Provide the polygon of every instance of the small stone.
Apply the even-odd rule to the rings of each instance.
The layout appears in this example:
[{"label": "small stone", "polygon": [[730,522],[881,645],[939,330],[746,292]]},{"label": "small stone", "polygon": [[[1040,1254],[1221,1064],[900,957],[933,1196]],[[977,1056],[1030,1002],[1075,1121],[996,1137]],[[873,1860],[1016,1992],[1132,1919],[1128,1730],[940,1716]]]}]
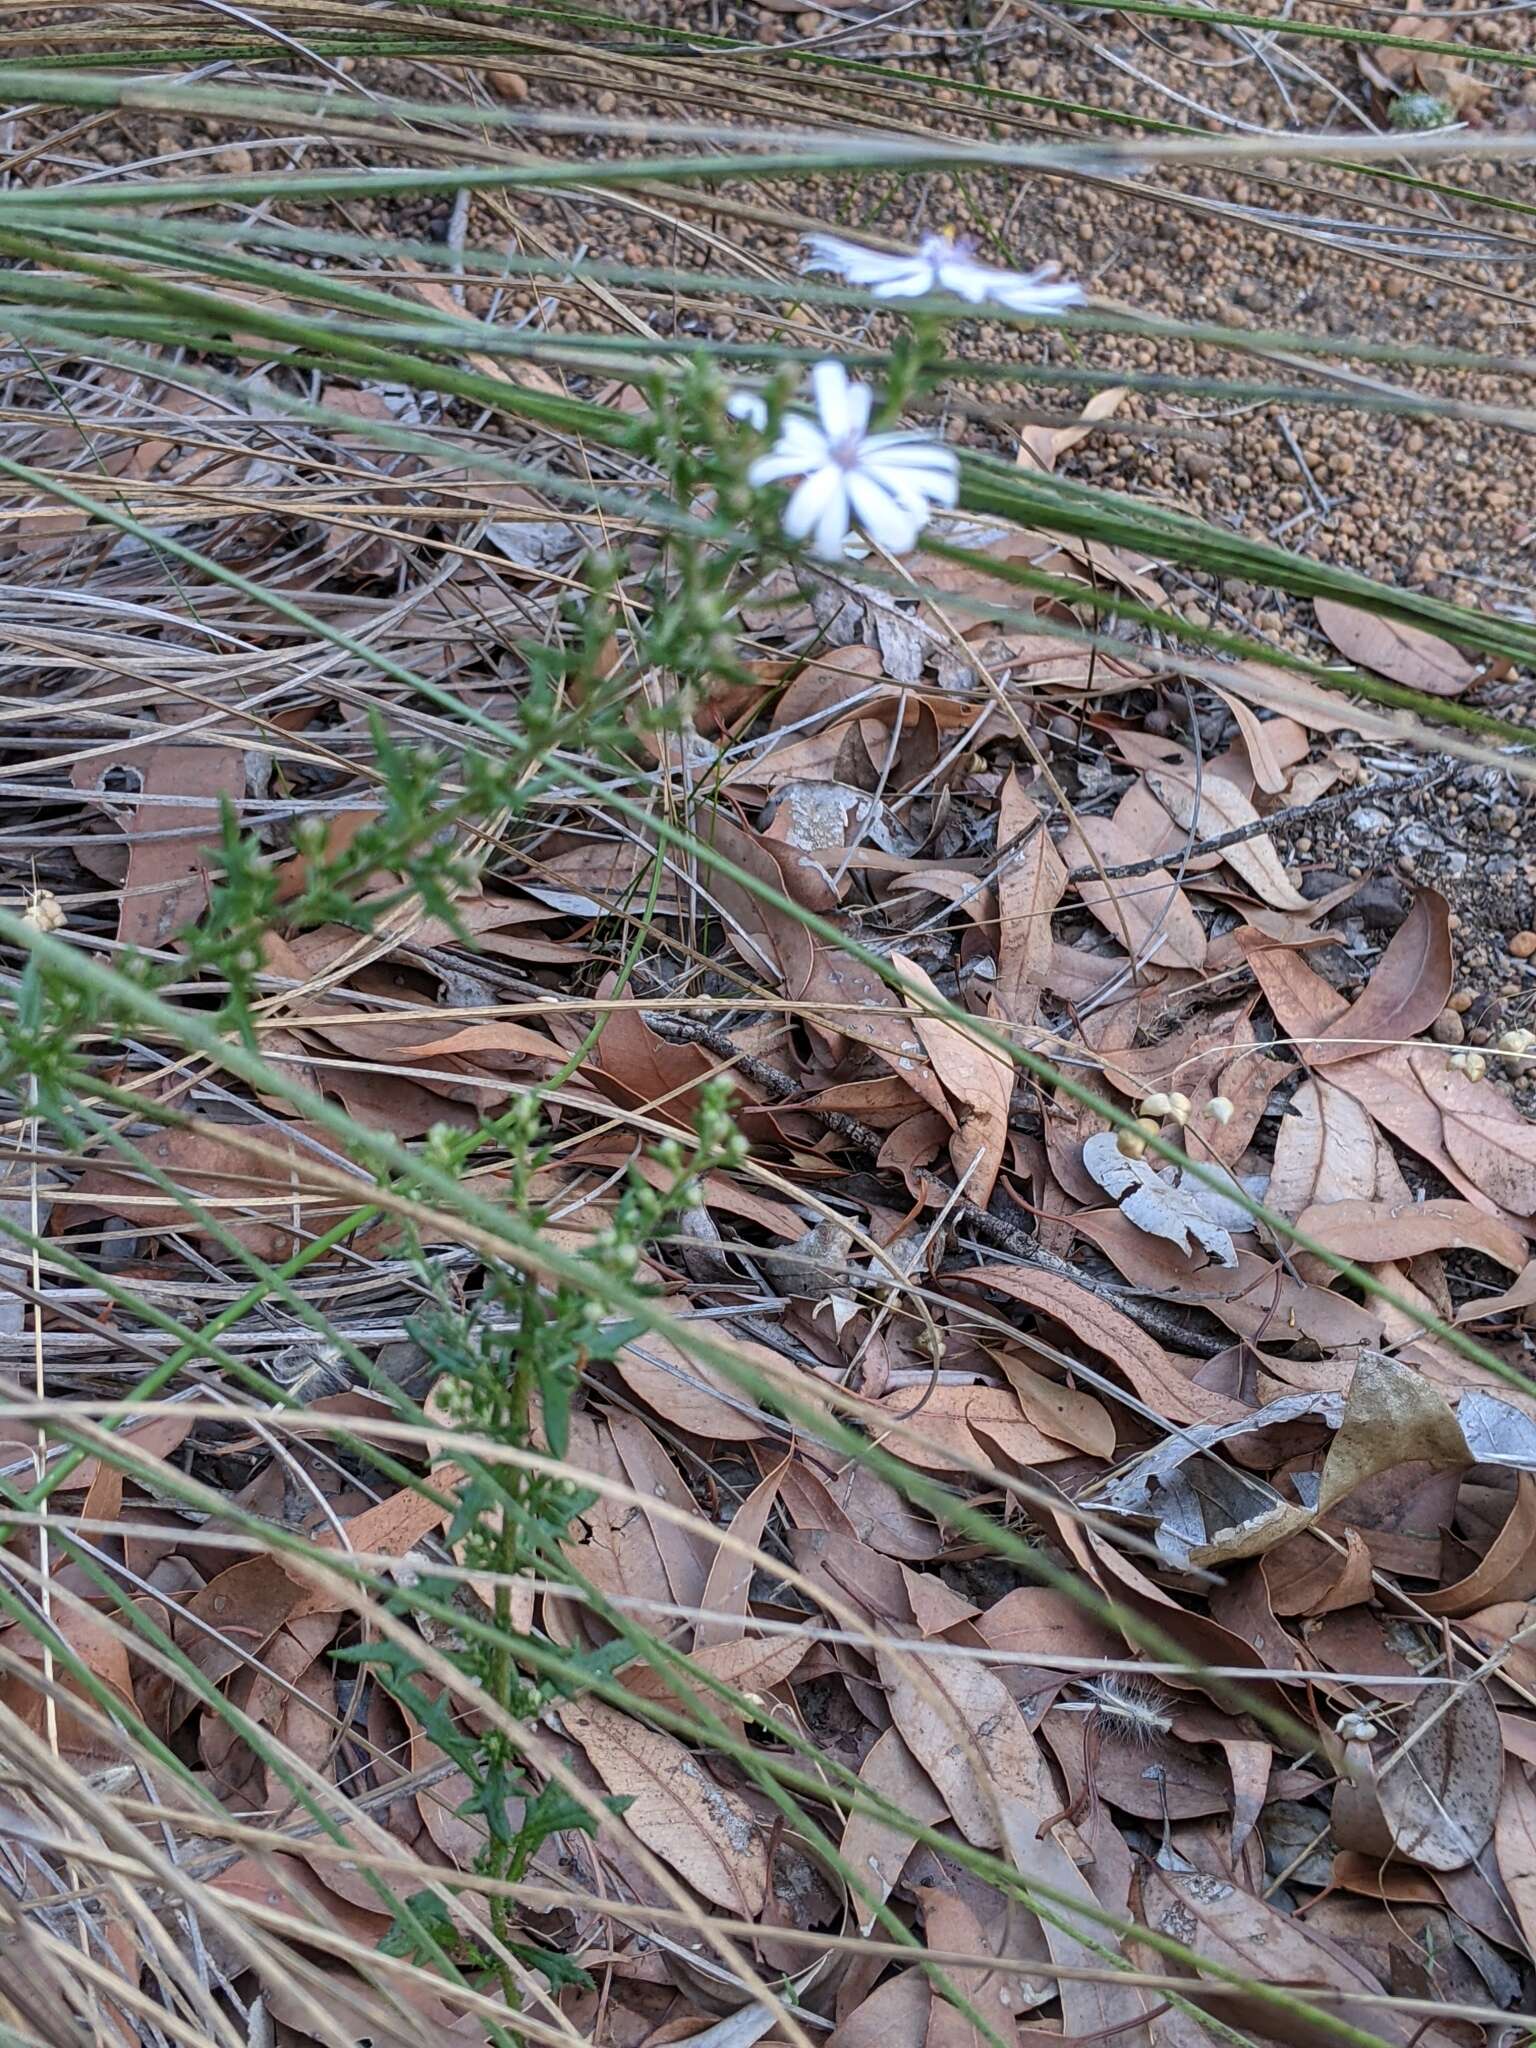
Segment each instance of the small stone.
[{"label": "small stone", "polygon": [[1349,814],[1349,825],[1354,832],[1366,836],[1380,836],[1392,830],[1393,820],[1389,813],[1374,805],[1361,805]]},{"label": "small stone", "polygon": [[1536,931],[1524,930],[1515,933],[1508,939],[1508,950],[1514,957],[1524,960],[1536,955]]},{"label": "small stone", "polygon": [[1406,919],[1412,906],[1412,894],[1394,874],[1379,874],[1370,878],[1350,899],[1349,910],[1360,916],[1366,929],[1379,931],[1396,930]]},{"label": "small stone", "polygon": [[516,103],[526,102],[530,94],[529,83],[523,75],[515,71],[497,69],[487,74],[492,88],[502,99]]},{"label": "small stone", "polygon": [[1476,992],[1469,988],[1463,988],[1452,994],[1447,1007],[1450,1011],[1463,1015],[1471,1009],[1476,999]]},{"label": "small stone", "polygon": [[1437,1017],[1430,1027],[1430,1036],[1435,1042],[1445,1045],[1461,1045],[1465,1038],[1465,1027],[1460,1013],[1448,1008]]}]

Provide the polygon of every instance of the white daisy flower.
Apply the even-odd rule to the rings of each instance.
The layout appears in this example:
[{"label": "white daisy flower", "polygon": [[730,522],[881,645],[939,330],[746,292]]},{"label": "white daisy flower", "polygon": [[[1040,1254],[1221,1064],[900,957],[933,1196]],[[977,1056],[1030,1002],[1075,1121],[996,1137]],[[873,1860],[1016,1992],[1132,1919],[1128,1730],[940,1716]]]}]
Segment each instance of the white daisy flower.
[{"label": "white daisy flower", "polygon": [[890,255],[822,233],[803,237],[810,254],[803,267],[806,271],[832,271],[854,286],[868,286],[874,297],[888,299],[918,297],[947,291],[971,304],[992,302],[1024,314],[1052,315],[1083,302],[1085,294],[1077,283],[1057,277],[1055,264],[1044,265],[1029,274],[999,270],[974,260],[974,244],[943,234],[927,235],[912,254]]},{"label": "white daisy flower", "polygon": [[870,387],[850,381],[841,364],[825,360],[811,371],[817,420],[791,414],[784,419],[776,445],[749,466],[748,481],[755,487],[799,477],[784,509],[783,528],[792,539],[811,538],[813,553],[830,560],[842,557],[855,521],[875,543],[896,555],[911,550],[934,504],[955,505],[958,493],[958,462],[952,450],[910,431],[867,433],[872,397]]}]

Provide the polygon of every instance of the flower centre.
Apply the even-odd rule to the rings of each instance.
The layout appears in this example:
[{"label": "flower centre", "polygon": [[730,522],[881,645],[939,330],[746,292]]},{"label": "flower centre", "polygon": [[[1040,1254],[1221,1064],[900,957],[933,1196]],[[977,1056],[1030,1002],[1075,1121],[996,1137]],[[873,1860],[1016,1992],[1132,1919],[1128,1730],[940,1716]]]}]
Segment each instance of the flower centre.
[{"label": "flower centre", "polygon": [[861,436],[851,433],[829,444],[828,454],[832,464],[845,471],[850,471],[858,467],[861,444]]}]

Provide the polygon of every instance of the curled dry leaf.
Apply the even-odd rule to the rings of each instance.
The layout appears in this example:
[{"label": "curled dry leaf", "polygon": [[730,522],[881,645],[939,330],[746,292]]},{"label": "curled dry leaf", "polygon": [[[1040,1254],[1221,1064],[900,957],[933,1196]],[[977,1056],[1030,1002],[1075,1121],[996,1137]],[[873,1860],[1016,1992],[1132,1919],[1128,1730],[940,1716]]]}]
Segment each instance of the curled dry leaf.
[{"label": "curled dry leaf", "polygon": [[1481,1560],[1464,1578],[1422,1594],[1421,1603],[1428,1613],[1458,1617],[1536,1593],[1536,1478],[1527,1470],[1517,1472],[1515,1492],[1508,1513]]},{"label": "curled dry leaf", "polygon": [[[1459,1470],[1472,1462],[1464,1437],[1443,1397],[1418,1372],[1376,1351],[1362,1353],[1346,1400],[1329,1393],[1288,1395],[1266,1404],[1237,1423],[1192,1428],[1147,1452],[1089,1498],[1102,1510],[1151,1522],[1159,1550],[1176,1565],[1211,1565],[1260,1554],[1303,1531],[1376,1474],[1414,1463]],[[1301,1500],[1287,1500],[1268,1485],[1206,1455],[1214,1446],[1312,1417],[1336,1432],[1318,1478]]]},{"label": "curled dry leaf", "polygon": [[1453,1319],[1458,1323],[1483,1320],[1506,1314],[1517,1313],[1536,1305],[1536,1259],[1525,1264],[1510,1287],[1496,1295],[1468,1300],[1455,1309]]}]

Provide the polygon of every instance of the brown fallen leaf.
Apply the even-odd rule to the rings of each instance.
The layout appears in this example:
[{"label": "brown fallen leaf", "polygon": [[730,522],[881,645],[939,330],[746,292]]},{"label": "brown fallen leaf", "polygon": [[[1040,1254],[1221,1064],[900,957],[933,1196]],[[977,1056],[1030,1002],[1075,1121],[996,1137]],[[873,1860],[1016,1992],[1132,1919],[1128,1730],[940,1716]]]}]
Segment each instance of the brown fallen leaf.
[{"label": "brown fallen leaf", "polygon": [[[1536,1214],[1536,1130],[1493,1083],[1472,1081],[1452,1068],[1442,1048],[1417,1044],[1340,1061],[1329,1069],[1329,1078],[1404,1143],[1437,1168],[1466,1199],[1487,1210],[1502,1209],[1519,1218]],[[1347,1005],[1291,951],[1274,945],[1258,932],[1242,931],[1237,937],[1284,1032],[1296,1041],[1304,1059],[1311,1042],[1335,1023]]]},{"label": "brown fallen leaf", "polygon": [[1007,846],[1017,849],[1000,866],[997,882],[999,921],[995,999],[1001,1016],[1010,1022],[1025,1024],[1035,1021],[1041,989],[1048,985],[1052,950],[1051,917],[1066,888],[1066,868],[1051,840],[1038,807],[1021,789],[1016,774],[1010,774],[999,796],[997,840],[1000,855]]},{"label": "brown fallen leaf", "polygon": [[[644,1400],[653,1412],[675,1426],[704,1437],[732,1442],[750,1442],[762,1436],[767,1425],[748,1396],[733,1386],[722,1371],[705,1360],[690,1356],[659,1332],[650,1331],[615,1354],[614,1366],[630,1390]],[[776,1356],[747,1343],[742,1347],[760,1367],[779,1363]]]},{"label": "brown fallen leaf", "polygon": [[[1307,1923],[1240,1889],[1235,1883],[1200,1873],[1169,1872],[1148,1864],[1142,1869],[1141,1916],[1149,1927],[1180,1939],[1202,1959],[1275,1987],[1318,1985],[1380,1998],[1384,1987],[1339,1944],[1311,1931]],[[1240,2014],[1224,1997],[1209,2004],[1211,2015],[1258,2031],[1264,2038],[1301,2046],[1331,2038],[1323,2029],[1309,2028],[1305,2018],[1256,2005]],[[1405,2047],[1420,2027],[1418,2015],[1402,2016],[1375,2005],[1354,2005],[1346,1998],[1326,2007],[1329,2017],[1357,2028],[1363,2035]],[[1296,1991],[1297,2002],[1305,2003],[1305,1988]]]},{"label": "brown fallen leaf", "polygon": [[[1151,2005],[1146,1993],[1134,1985],[1120,1984],[1108,1973],[1101,1979],[1061,1978],[1060,1991],[1064,2030],[1070,2039],[1112,2038],[1130,2048],[1150,2048],[1150,2038],[1143,2020]],[[1087,1879],[1052,1831],[1042,1832],[1040,1812],[1005,1788],[1000,1799],[1005,1846],[1012,1864],[1027,1881],[1032,1878],[1058,1895],[1076,1896],[1086,1907],[1097,1908],[1099,1903]],[[1059,1906],[1041,1916],[1041,1925],[1053,1962],[1068,1969],[1103,1969],[1107,1951],[1112,1962],[1118,1953],[1113,1938],[1096,1919],[1074,1919],[1070,1907]]]},{"label": "brown fallen leaf", "polygon": [[947,1809],[964,1838],[978,1848],[997,1849],[1004,1843],[1000,1801],[1015,1801],[1039,1816],[1057,1804],[1045,1765],[1023,1714],[999,1678],[982,1664],[959,1659],[917,1661],[882,1647],[875,1653],[891,1716],[911,1752],[945,1800]]},{"label": "brown fallen leaf", "polygon": [[1363,1105],[1330,1080],[1306,1080],[1293,1096],[1289,1114],[1279,1122],[1266,1204],[1294,1222],[1304,1211],[1332,1208],[1348,1203],[1407,1202],[1412,1196],[1391,1152]]},{"label": "brown fallen leaf", "polygon": [[1417,894],[1410,912],[1377,963],[1361,996],[1304,1051],[1309,1064],[1315,1068],[1356,1057],[1382,1044],[1417,1038],[1440,1015],[1452,993],[1454,978],[1448,904],[1438,892],[1426,889]]},{"label": "brown fallen leaf", "polygon": [[699,1707],[719,1715],[723,1704],[706,1686],[687,1687],[687,1674],[690,1669],[749,1694],[763,1694],[784,1683],[803,1660],[811,1646],[809,1640],[775,1635],[767,1638],[745,1638],[692,1651],[666,1675],[643,1663],[624,1675],[623,1684],[638,1697],[674,1706],[680,1684]]},{"label": "brown fallen leaf", "polygon": [[[993,1193],[1006,1148],[1014,1069],[1011,1060],[963,1025],[923,1012],[913,1005],[909,1020],[951,1106],[949,1113],[954,1128],[949,1147],[951,1164],[968,1200],[985,1208]],[[919,996],[938,1001],[938,991],[921,967],[898,953],[891,960],[904,982]]]},{"label": "brown fallen leaf", "polygon": [[[704,1611],[694,1628],[696,1652],[740,1640],[745,1635],[752,1582],[757,1567],[752,1556],[742,1554],[734,1545],[730,1548],[720,1545],[711,1564],[700,1604]],[[769,1517],[776,1505],[785,1465],[781,1463],[771,1470],[738,1508],[729,1525],[736,1544],[760,1546]]]},{"label": "brown fallen leaf", "polygon": [[988,1646],[1004,1655],[1035,1652],[1041,1655],[1107,1660],[1120,1656],[1123,1646],[1113,1632],[1089,1615],[1066,1593],[1047,1587],[1021,1586],[1006,1594],[976,1618],[975,1627]]},{"label": "brown fallen leaf", "polygon": [[[1175,822],[1200,841],[1260,822],[1257,810],[1237,786],[1220,775],[1206,773],[1197,785],[1192,761],[1188,766],[1147,771],[1148,786]],[[1264,903],[1281,910],[1306,910],[1307,900],[1290,880],[1269,837],[1263,833],[1223,849],[1220,856]]]},{"label": "brown fallen leaf", "polygon": [[[317,1186],[306,1165],[331,1151],[326,1134],[297,1122],[258,1133],[264,1142],[289,1158],[287,1175],[230,1143],[214,1118],[202,1118],[185,1126],[154,1131],[135,1141],[145,1160],[214,1216],[255,1256],[277,1263],[295,1251],[294,1211],[302,1206],[305,1232],[319,1231],[365,1201],[367,1183],[359,1178],[356,1200]],[[146,1176],[136,1175],[124,1161],[90,1160],[76,1182],[73,1218],[119,1214],[145,1232],[184,1230],[197,1234],[199,1226],[179,1203]],[[323,1153],[312,1151],[305,1139],[318,1141]]]},{"label": "brown fallen leaf", "polygon": [[[117,936],[119,944],[160,949],[199,917],[208,902],[208,883],[218,864],[221,829],[220,799],[242,799],[246,794],[246,766],[243,751],[208,734],[203,741],[175,736],[177,727],[200,715],[199,707],[166,702],[159,707],[167,735],[127,749],[98,752],[77,765],[72,776],[77,789],[102,792],[109,811],[124,818],[128,844],[127,870],[121,888]],[[139,776],[137,799],[108,797],[107,776],[125,771]]]},{"label": "brown fallen leaf", "polygon": [[[876,1923],[875,1907],[889,1897],[917,1840],[917,1833],[864,1809],[854,1809],[847,1817],[840,1846],[841,1858],[857,1874],[861,1896],[855,1901],[858,1924],[862,1932],[871,1933]],[[916,1824],[931,1827],[944,1819],[949,1810],[942,1794],[924,1771],[894,1727],[878,1736],[859,1770],[860,1783],[885,1799]]]},{"label": "brown fallen leaf", "polygon": [[[1159,867],[1143,875],[1105,881],[1092,874],[1072,883],[1085,909],[1140,962],[1199,969],[1205,960],[1207,941],[1203,925],[1183,889],[1167,869]],[[1060,855],[1072,870],[1100,866],[1107,868],[1136,862],[1144,858],[1147,848],[1128,835],[1116,819],[1080,815],[1060,844]]]},{"label": "brown fallen leaf", "polygon": [[948,1274],[949,1281],[985,1287],[1020,1300],[1051,1318],[1114,1365],[1138,1395],[1156,1414],[1177,1423],[1234,1421],[1247,1412],[1243,1405],[1196,1384],[1151,1336],[1110,1303],[1062,1276],[1027,1267],[985,1266]]},{"label": "brown fallen leaf", "polygon": [[[987,1960],[1001,1952],[1017,1952],[1018,1940],[1010,1938],[1010,1922],[1028,1919],[1021,1907],[994,1917],[988,1928],[962,1895],[951,1888],[926,1885],[915,1888],[922,1911],[925,1945],[932,1951]],[[1032,1979],[1021,1978],[1017,1972],[948,1966],[944,1972],[957,1993],[981,2018],[981,2024],[995,2030],[1000,2023],[1005,2041],[1010,2033],[1009,2016],[1039,2001]],[[969,2016],[941,1995],[937,1983],[927,2029],[926,2048],[984,2048],[987,2037]]]},{"label": "brown fallen leaf", "polygon": [[1350,607],[1332,599],[1318,598],[1313,603],[1318,623],[1332,644],[1351,662],[1408,687],[1438,696],[1459,697],[1478,675],[1475,665],[1449,644],[1421,628]]},{"label": "brown fallen leaf", "polygon": [[1116,1209],[1084,1213],[1073,1219],[1076,1230],[1103,1250],[1129,1284],[1172,1299],[1206,1307],[1237,1335],[1256,1343],[1270,1335],[1303,1336],[1331,1350],[1342,1346],[1379,1343],[1382,1331],[1380,1315],[1338,1293],[1299,1281],[1292,1273],[1249,1250],[1238,1250],[1235,1270],[1211,1264],[1196,1269],[1173,1247],[1142,1232]]},{"label": "brown fallen leaf", "polygon": [[1369,1263],[1416,1258],[1427,1252],[1464,1249],[1478,1250],[1516,1272],[1527,1261],[1527,1239],[1517,1228],[1467,1203],[1448,1198],[1433,1198],[1420,1203],[1351,1200],[1322,1203],[1307,1208],[1295,1219],[1298,1230],[1325,1243],[1329,1249],[1348,1259]]},{"label": "brown fallen leaf", "polygon": [[581,1746],[609,1793],[630,1798],[623,1825],[707,1899],[731,1913],[756,1919],[766,1897],[766,1842],[750,1809],[709,1774],[702,1761],[679,1741],[592,1698],[561,1704],[560,1719],[566,1733]]},{"label": "brown fallen leaf", "polygon": [[1059,457],[1090,435],[1094,422],[1113,417],[1128,394],[1128,387],[1107,387],[1096,392],[1083,404],[1078,422],[1057,426],[1029,424],[1020,429],[1017,463],[1021,467],[1053,471]]},{"label": "brown fallen leaf", "polygon": [[935,1996],[923,1970],[913,1968],[902,1972],[880,1984],[855,2010],[848,2014],[827,2038],[827,2048],[924,2048],[928,2018]]},{"label": "brown fallen leaf", "polygon": [[1373,1568],[1370,1553],[1358,1529],[1343,1529],[1345,1555],[1307,1530],[1277,1544],[1261,1561],[1275,1614],[1314,1617],[1356,1606],[1370,1597]]},{"label": "brown fallen leaf", "polygon": [[1116,1437],[1115,1422],[1099,1400],[1079,1388],[1068,1386],[1033,1369],[1017,1351],[1005,1346],[995,1352],[996,1360],[1030,1424],[1047,1435],[1078,1448],[1090,1456],[1107,1460],[1114,1456]]},{"label": "brown fallen leaf", "polygon": [[1499,1871],[1529,1948],[1536,1950],[1536,1793],[1529,1765],[1510,1758],[1506,1764],[1495,1829],[1495,1852]]},{"label": "brown fallen leaf", "polygon": [[1458,1323],[1485,1319],[1499,1315],[1518,1312],[1536,1305],[1536,1259],[1524,1265],[1509,1288],[1496,1295],[1467,1301],[1456,1309],[1452,1319]]},{"label": "brown fallen leaf", "polygon": [[1013,1389],[975,1385],[938,1385],[919,1406],[919,1390],[903,1388],[869,1404],[871,1428],[912,1418],[908,1426],[889,1432],[885,1445],[891,1452],[923,1470],[950,1472],[964,1470],[968,1464],[990,1467],[998,1455],[1022,1468],[1072,1457],[1073,1444],[1048,1435],[1028,1420]]},{"label": "brown fallen leaf", "polygon": [[1506,1517],[1482,1559],[1465,1577],[1420,1595],[1426,1612],[1454,1617],[1472,1614],[1491,1606],[1526,1598],[1536,1592],[1536,1477],[1526,1470],[1515,1474],[1515,1494]]},{"label": "brown fallen leaf", "polygon": [[[1474,1861],[1493,1837],[1503,1777],[1503,1754],[1499,1718],[1483,1684],[1470,1683],[1457,1688],[1448,1701],[1427,1688],[1370,1758],[1363,1741],[1349,1745],[1355,1779],[1342,1782],[1335,1804],[1334,1835],[1340,1846],[1372,1850],[1383,1839],[1388,1851],[1433,1870],[1455,1871]],[[1386,1832],[1373,1840],[1374,1823]]]}]

